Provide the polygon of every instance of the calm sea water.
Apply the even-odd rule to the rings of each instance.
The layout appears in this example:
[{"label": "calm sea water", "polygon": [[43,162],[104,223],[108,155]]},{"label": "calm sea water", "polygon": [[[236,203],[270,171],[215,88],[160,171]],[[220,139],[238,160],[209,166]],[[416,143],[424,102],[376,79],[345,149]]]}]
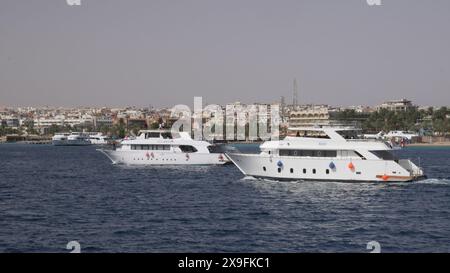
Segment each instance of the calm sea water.
[{"label": "calm sea water", "polygon": [[74,239],[80,243],[82,252],[368,252],[365,247],[369,241],[379,241],[382,252],[450,252],[450,148],[410,148],[399,152],[402,157],[421,158],[421,164],[430,178],[424,181],[407,184],[366,184],[295,182],[274,182],[243,179],[242,175],[233,165],[210,167],[135,167],[115,166],[93,147],[62,147],[0,144],[0,252],[68,252],[65,245]]}]

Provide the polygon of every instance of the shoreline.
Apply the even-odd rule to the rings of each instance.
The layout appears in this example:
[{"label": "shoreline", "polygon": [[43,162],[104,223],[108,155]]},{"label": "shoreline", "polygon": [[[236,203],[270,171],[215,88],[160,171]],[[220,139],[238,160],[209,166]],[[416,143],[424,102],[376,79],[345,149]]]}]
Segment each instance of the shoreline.
[{"label": "shoreline", "polygon": [[[408,144],[404,147],[450,147],[450,142],[436,142],[432,143],[418,143]],[[52,142],[47,140],[39,141],[17,141],[13,142],[3,141],[0,140],[0,144],[22,144],[35,145],[52,144]],[[216,144],[234,145],[239,144],[243,145],[252,144],[260,144],[263,142],[259,142],[255,141],[256,142],[242,141],[243,142],[238,141],[234,142],[235,141],[232,141],[228,142],[220,143],[222,142],[213,143]]]},{"label": "shoreline", "polygon": [[440,147],[438,146],[445,147],[450,147],[450,142],[437,142],[435,143],[421,143],[407,144],[406,147]]}]

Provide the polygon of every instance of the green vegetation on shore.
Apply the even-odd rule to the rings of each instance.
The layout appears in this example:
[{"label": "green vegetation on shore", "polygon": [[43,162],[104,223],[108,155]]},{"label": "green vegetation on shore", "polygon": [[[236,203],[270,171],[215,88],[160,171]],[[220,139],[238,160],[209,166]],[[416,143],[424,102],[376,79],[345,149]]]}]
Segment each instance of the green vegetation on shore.
[{"label": "green vegetation on shore", "polygon": [[431,108],[424,110],[411,109],[407,111],[397,112],[384,109],[371,113],[358,113],[353,110],[346,110],[335,114],[333,118],[342,121],[356,121],[360,123],[364,132],[372,132],[376,133],[382,131],[388,132],[393,130],[416,131],[422,130],[426,134],[432,134],[444,136],[450,134],[450,123],[449,119],[450,115],[450,109],[446,107],[442,107],[438,110],[434,110]]}]

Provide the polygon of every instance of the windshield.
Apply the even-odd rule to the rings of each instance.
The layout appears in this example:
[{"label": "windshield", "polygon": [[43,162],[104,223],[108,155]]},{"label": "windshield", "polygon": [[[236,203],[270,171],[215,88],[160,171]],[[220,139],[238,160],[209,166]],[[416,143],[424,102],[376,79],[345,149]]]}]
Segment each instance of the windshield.
[{"label": "windshield", "polygon": [[287,134],[287,136],[294,137],[299,137],[316,138],[320,138],[327,139],[331,138],[323,131],[319,130],[289,130]]},{"label": "windshield", "polygon": [[360,139],[360,132],[355,130],[337,130],[339,131],[335,131],[345,139]]},{"label": "windshield", "polygon": [[393,154],[389,151],[385,150],[380,150],[382,151],[370,151],[379,158],[385,160],[397,160],[398,158]]}]

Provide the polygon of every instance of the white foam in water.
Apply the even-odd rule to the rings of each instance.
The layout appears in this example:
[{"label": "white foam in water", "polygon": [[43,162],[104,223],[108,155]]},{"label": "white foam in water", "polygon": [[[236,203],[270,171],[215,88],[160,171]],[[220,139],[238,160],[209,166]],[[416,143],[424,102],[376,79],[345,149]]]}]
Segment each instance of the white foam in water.
[{"label": "white foam in water", "polygon": [[437,179],[434,178],[430,179],[422,180],[415,183],[422,184],[426,184],[443,185],[450,185],[450,180],[446,179]]},{"label": "white foam in water", "polygon": [[259,180],[255,178],[256,177],[250,176],[246,176],[244,177],[240,180]]}]

